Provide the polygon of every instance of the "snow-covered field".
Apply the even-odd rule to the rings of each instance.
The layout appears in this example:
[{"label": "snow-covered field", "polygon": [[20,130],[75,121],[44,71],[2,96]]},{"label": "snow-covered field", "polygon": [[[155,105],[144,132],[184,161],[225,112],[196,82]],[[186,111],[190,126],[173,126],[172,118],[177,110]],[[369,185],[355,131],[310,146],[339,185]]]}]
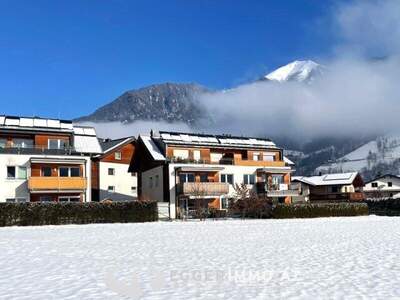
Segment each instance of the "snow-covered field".
[{"label": "snow-covered field", "polygon": [[95,225],[81,225],[14,228],[0,228],[0,299],[211,299],[245,299],[296,298],[300,299],[335,298],[358,299],[368,298],[387,299],[400,297],[400,218],[378,217],[371,216],[354,218],[330,218],[294,220],[222,221]]}]

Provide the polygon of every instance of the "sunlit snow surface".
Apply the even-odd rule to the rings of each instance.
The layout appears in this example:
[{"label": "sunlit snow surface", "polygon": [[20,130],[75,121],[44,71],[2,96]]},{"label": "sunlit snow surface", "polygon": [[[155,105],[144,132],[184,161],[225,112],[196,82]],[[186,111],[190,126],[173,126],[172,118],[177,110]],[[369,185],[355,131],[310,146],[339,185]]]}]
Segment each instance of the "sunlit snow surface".
[{"label": "sunlit snow surface", "polygon": [[134,224],[29,227],[23,228],[0,228],[0,299],[235,299],[253,299],[290,298],[305,299],[330,298],[361,299],[365,298],[387,299],[400,297],[400,218],[372,217],[291,220],[185,222]]}]

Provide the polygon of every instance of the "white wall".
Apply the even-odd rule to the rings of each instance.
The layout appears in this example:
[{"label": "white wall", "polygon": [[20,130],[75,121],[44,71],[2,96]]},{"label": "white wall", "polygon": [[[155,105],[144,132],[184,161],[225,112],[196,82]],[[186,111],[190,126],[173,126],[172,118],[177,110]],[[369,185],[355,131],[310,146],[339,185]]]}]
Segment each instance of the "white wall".
[{"label": "white wall", "polygon": [[[381,192],[382,191],[399,191],[400,189],[400,178],[388,176],[384,176],[386,177],[383,177],[368,183],[365,185],[363,190],[366,192],[376,191],[379,189],[377,188],[372,187],[372,183],[375,182],[377,183],[378,187],[382,186]],[[392,182],[392,187],[388,187],[388,182]]]},{"label": "white wall", "polygon": [[[150,200],[154,200],[158,202],[161,202],[165,201],[163,193],[163,166],[158,166],[158,167],[148,170],[142,173],[142,195],[146,201],[148,199]],[[150,186],[150,183],[152,177],[152,186]],[[156,179],[158,177],[158,183]]]},{"label": "white wall", "polygon": [[[100,180],[99,184],[100,188],[100,200],[111,199],[116,201],[121,200],[133,200],[137,198],[137,176],[132,176],[132,174],[128,172],[129,165],[120,163],[100,162],[99,167],[99,175]],[[108,193],[108,186],[114,186],[115,189],[114,193]],[[108,175],[108,168],[113,168],[115,173],[112,175]],[[132,191],[132,187],[136,187],[135,191]]]},{"label": "white wall", "polygon": [[28,179],[7,179],[7,166],[20,166],[27,167],[27,177],[29,178],[31,174],[30,163],[30,158],[35,156],[35,158],[39,157],[43,159],[45,158],[54,159],[63,159],[67,158],[72,159],[86,159],[86,166],[85,175],[87,179],[88,187],[84,196],[84,201],[91,201],[91,162],[89,157],[75,156],[57,156],[35,155],[28,155],[6,154],[0,154],[0,202],[6,202],[6,199],[11,198],[24,198],[28,201],[30,201],[30,196],[28,188]]},{"label": "white wall", "polygon": [[20,166],[27,167],[27,176],[30,177],[30,165],[29,160],[31,156],[27,155],[13,155],[1,154],[0,157],[0,202],[6,202],[6,199],[11,198],[25,198],[27,202],[30,200],[28,186],[28,181],[23,179],[7,179],[7,166]]}]

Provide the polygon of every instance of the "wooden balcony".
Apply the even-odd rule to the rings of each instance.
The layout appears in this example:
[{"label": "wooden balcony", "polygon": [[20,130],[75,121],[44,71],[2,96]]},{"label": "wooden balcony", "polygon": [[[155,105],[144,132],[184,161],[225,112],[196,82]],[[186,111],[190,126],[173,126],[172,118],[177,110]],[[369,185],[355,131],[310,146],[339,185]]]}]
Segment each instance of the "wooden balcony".
[{"label": "wooden balcony", "polygon": [[184,183],[178,184],[178,194],[198,197],[207,196],[219,196],[224,194],[228,194],[229,190],[229,183],[207,182],[186,182]]},{"label": "wooden balcony", "polygon": [[28,181],[28,186],[30,191],[42,191],[51,190],[62,191],[81,190],[85,190],[87,187],[87,179],[82,177],[30,177]]},{"label": "wooden balcony", "polygon": [[350,201],[362,201],[366,198],[363,192],[352,192],[350,193],[344,193],[324,194],[311,194],[310,196],[310,200],[313,201],[336,201],[340,202],[341,201],[345,202]]}]

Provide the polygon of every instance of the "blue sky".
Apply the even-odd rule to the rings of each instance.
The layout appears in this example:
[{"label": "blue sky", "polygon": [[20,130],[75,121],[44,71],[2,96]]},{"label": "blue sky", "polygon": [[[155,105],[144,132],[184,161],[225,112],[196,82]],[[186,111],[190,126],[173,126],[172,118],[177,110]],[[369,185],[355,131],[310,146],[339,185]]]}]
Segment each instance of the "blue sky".
[{"label": "blue sky", "polygon": [[316,59],[327,56],[334,42],[326,19],[335,3],[331,1],[309,0],[272,1],[192,0],[129,1],[119,0],[82,0],[76,1],[32,0],[0,0],[0,92],[1,114],[36,115],[49,117],[72,118],[87,114],[114,99],[125,91],[156,83],[167,82],[196,82],[214,89],[231,87],[253,79],[266,72],[296,59]]}]

